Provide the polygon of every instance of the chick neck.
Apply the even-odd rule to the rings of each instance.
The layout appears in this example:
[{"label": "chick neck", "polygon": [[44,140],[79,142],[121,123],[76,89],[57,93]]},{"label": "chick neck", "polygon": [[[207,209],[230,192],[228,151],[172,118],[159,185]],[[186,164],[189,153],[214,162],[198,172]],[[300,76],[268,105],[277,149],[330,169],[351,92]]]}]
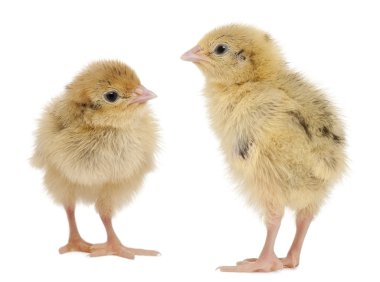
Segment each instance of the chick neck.
[{"label": "chick neck", "polygon": [[229,77],[231,78],[219,79],[208,77],[206,75],[206,85],[215,89],[218,89],[222,91],[232,90],[234,88],[238,88],[248,83],[254,83],[271,84],[279,80],[280,77],[284,76],[287,72],[287,69],[284,65],[280,66],[262,66],[252,70],[248,75],[247,73]]},{"label": "chick neck", "polygon": [[250,58],[250,62],[249,67],[245,68],[233,73],[228,74],[224,76],[220,77],[211,76],[206,74],[206,84],[213,85],[217,88],[223,89],[224,88],[228,89],[228,88],[236,86],[241,86],[247,83],[272,83],[276,81],[287,72],[287,67],[285,62],[279,58],[273,59],[267,59],[264,57],[257,58]]}]

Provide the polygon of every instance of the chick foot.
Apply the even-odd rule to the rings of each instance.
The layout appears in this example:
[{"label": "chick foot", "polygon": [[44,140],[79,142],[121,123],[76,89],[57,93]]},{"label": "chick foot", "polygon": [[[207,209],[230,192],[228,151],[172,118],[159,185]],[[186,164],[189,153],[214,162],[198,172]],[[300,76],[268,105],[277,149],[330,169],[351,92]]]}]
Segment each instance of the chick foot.
[{"label": "chick foot", "polygon": [[248,259],[241,261],[238,262],[236,266],[222,266],[217,269],[221,271],[222,272],[267,272],[276,271],[282,269],[284,267],[282,262],[276,257],[268,257],[266,258],[252,259]]},{"label": "chick foot", "polygon": [[288,255],[287,257],[279,259],[282,261],[282,262],[285,268],[296,268],[299,264],[299,257],[291,256],[293,255]]},{"label": "chick foot", "polygon": [[96,244],[91,247],[90,256],[93,257],[104,256],[111,255],[118,256],[129,259],[134,259],[136,255],[145,256],[157,256],[161,254],[157,251],[151,250],[137,249],[125,247],[121,243],[117,242],[115,243],[108,242],[106,243],[100,244]]},{"label": "chick foot", "polygon": [[112,223],[111,217],[108,215],[101,215],[101,218],[106,230],[107,234],[107,242],[102,244],[96,244],[91,247],[90,257],[94,257],[112,255],[118,256],[129,259],[134,259],[135,255],[146,256],[157,256],[161,254],[158,251],[139,249],[129,248],[123,245],[117,236],[113,228]]},{"label": "chick foot", "polygon": [[89,243],[80,238],[80,239],[71,240],[64,246],[60,248],[59,249],[59,253],[62,254],[69,252],[83,252],[90,253],[91,251],[92,244]]},{"label": "chick foot", "polygon": [[269,272],[279,270],[284,268],[283,264],[279,258],[275,255],[274,248],[275,239],[276,239],[281,222],[282,216],[278,216],[282,213],[277,213],[269,217],[266,219],[267,235],[266,240],[262,251],[260,255],[257,259],[253,258],[246,259],[242,261],[237,262],[237,266],[222,266],[217,269],[223,272]]}]

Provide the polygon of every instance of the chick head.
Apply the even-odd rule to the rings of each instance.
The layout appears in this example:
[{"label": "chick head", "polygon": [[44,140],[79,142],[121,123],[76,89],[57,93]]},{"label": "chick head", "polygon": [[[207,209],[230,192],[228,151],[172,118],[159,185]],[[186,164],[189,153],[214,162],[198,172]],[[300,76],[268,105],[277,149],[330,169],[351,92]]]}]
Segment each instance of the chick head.
[{"label": "chick head", "polygon": [[183,60],[195,63],[205,75],[208,80],[224,84],[242,83],[252,80],[256,81],[269,78],[271,74],[278,72],[285,64],[279,51],[276,45],[268,34],[255,28],[249,26],[233,24],[220,27],[213,30],[204,36],[195,47],[182,55]]},{"label": "chick head", "polygon": [[142,86],[139,79],[136,74],[130,67],[123,63],[118,61],[105,60],[95,62],[89,65],[80,73],[75,78],[66,88],[67,97],[70,103],[70,110],[72,117],[79,118],[83,122],[91,126],[118,127],[123,127],[132,119],[137,117],[144,112],[145,106],[145,102],[157,96],[154,93]]}]

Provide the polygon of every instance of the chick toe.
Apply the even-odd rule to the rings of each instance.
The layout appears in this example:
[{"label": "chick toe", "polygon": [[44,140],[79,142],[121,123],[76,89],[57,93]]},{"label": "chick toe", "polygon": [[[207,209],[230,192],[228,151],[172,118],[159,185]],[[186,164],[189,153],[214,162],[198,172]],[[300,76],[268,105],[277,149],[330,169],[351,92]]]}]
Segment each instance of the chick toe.
[{"label": "chick toe", "polygon": [[160,256],[161,254],[160,252],[153,250],[140,249],[130,248],[126,248],[135,255],[142,256]]},{"label": "chick toe", "polygon": [[121,257],[129,259],[134,259],[135,255],[119,242],[115,243],[108,242],[106,243],[93,245],[91,248],[90,256],[93,257],[105,256],[112,255]]},{"label": "chick toe", "polygon": [[235,266],[222,266],[218,268],[219,271],[224,272],[270,272],[280,270],[284,268],[284,266],[280,259],[279,259],[275,256],[269,256],[271,257],[260,258],[254,261],[245,261],[245,263],[239,264]]},{"label": "chick toe", "polygon": [[241,261],[239,261],[235,264],[237,265],[241,265],[257,261],[257,258],[248,258]]},{"label": "chick toe", "polygon": [[296,268],[299,264],[299,257],[293,256],[288,255],[288,256],[284,258],[280,258],[284,266],[284,268]]},{"label": "chick toe", "polygon": [[157,251],[151,250],[139,249],[129,248],[123,245],[119,242],[107,242],[100,244],[96,244],[91,247],[90,256],[93,257],[105,256],[112,255],[121,257],[129,259],[134,259],[136,255],[141,256],[157,256],[161,254]]},{"label": "chick toe", "polygon": [[92,244],[89,243],[85,241],[81,238],[73,240],[70,241],[65,245],[60,248],[59,249],[59,253],[62,254],[70,252],[81,252],[90,253],[91,251]]}]

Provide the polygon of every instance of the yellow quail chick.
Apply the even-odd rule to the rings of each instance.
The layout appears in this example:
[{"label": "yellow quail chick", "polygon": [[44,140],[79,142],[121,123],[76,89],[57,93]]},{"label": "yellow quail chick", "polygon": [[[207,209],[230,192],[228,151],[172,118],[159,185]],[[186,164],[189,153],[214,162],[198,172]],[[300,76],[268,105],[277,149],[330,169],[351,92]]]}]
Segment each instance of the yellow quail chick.
[{"label": "yellow quail chick", "polygon": [[[252,27],[241,25],[228,25],[216,29],[205,35],[195,47],[184,54],[182,59],[196,64],[205,75],[206,81],[204,93],[206,97],[212,126],[220,140],[221,146],[232,173],[240,185],[243,193],[250,204],[258,208],[264,218],[267,229],[267,237],[261,253],[257,259],[248,259],[238,262],[236,266],[225,266],[218,268],[222,271],[241,272],[271,271],[298,266],[303,242],[309,226],[329,193],[333,185],[343,174],[345,167],[345,139],[342,125],[335,109],[323,93],[299,74],[289,69],[276,44],[268,34]],[[285,207],[295,210],[297,231],[294,240],[286,257],[279,260],[274,251],[274,245]]]},{"label": "yellow quail chick", "polygon": [[[153,169],[154,163],[154,154],[156,149],[157,125],[146,102],[157,96],[140,84],[140,80],[132,69],[120,61],[99,61],[91,64],[75,77],[73,81],[67,86],[64,93],[48,105],[40,121],[37,133],[35,153],[32,159],[33,165],[45,171],[45,185],[49,193],[57,203],[63,205],[66,211],[70,230],[68,243],[59,249],[60,253],[75,251],[88,252],[92,256],[115,255],[130,259],[137,255],[154,256],[160,254],[155,251],[129,248],[122,245],[112,227],[112,216],[121,206],[129,202],[141,186],[145,174]],[[75,206],[78,201],[94,203],[107,232],[107,243],[91,245],[83,240],[78,231],[75,219]]]}]

